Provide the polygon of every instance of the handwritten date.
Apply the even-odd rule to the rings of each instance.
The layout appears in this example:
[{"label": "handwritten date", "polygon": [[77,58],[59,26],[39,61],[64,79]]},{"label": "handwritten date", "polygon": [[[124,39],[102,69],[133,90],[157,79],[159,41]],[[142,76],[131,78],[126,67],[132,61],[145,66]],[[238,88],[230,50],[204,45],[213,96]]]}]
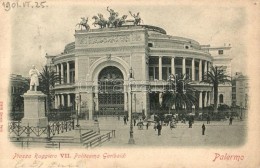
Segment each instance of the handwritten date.
[{"label": "handwritten date", "polygon": [[16,2],[4,1],[6,2],[2,2],[2,5],[5,11],[10,11],[11,9],[26,8],[47,8],[48,6],[46,1],[32,1]]}]

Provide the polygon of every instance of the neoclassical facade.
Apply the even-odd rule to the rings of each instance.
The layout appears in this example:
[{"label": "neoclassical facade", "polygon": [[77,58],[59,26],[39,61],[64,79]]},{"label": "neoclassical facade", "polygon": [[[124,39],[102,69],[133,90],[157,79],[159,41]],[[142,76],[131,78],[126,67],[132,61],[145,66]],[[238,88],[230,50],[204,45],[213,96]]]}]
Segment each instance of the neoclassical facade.
[{"label": "neoclassical facade", "polygon": [[[228,54],[231,47],[227,46],[213,48],[208,45],[200,45],[197,41],[186,38],[167,35],[166,31],[158,27],[146,25],[127,25],[122,27],[85,30],[79,30],[75,31],[75,42],[70,43],[65,46],[64,52],[58,55],[47,55],[48,64],[52,65],[61,77],[61,81],[55,85],[55,109],[61,106],[76,106],[80,103],[80,111],[86,113],[89,119],[92,119],[94,115],[116,114],[131,110],[134,112],[144,112],[147,116],[155,112],[160,105],[163,94],[169,81],[170,74],[178,75],[185,74],[191,79],[191,83],[197,91],[198,102],[195,106],[197,109],[206,107],[213,103],[212,85],[202,83],[204,73],[210,70],[210,66],[214,64],[218,65],[222,64],[227,68],[227,72],[231,74],[231,60]],[[223,97],[222,102],[231,106],[231,85],[220,86],[220,93]],[[132,105],[131,107],[130,90],[132,90]],[[220,53],[215,55],[212,52]],[[130,73],[133,74],[130,79]]]}]

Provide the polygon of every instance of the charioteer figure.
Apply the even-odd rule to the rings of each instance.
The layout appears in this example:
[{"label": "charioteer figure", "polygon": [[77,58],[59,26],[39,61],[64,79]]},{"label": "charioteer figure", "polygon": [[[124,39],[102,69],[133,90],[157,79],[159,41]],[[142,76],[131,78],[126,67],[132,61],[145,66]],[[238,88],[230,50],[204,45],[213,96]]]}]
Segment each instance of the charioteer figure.
[{"label": "charioteer figure", "polygon": [[134,20],[134,25],[140,25],[141,21],[141,16],[140,18],[139,12],[136,14],[132,14],[132,13],[130,10],[129,12],[132,17],[134,17],[135,21]]}]

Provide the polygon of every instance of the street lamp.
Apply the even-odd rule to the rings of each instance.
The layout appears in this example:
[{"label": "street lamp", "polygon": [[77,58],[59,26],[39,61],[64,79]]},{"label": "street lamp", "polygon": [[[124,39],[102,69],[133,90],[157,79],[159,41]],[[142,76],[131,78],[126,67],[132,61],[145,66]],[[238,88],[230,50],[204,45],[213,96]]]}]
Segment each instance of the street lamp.
[{"label": "street lamp", "polygon": [[129,144],[135,144],[135,142],[133,136],[133,128],[132,113],[132,93],[133,95],[132,90],[132,83],[131,83],[134,78],[133,73],[133,71],[132,66],[129,71],[129,76],[130,92],[130,99],[131,103],[130,118],[130,137],[128,143]]},{"label": "street lamp", "polygon": [[80,93],[79,96],[76,97],[76,101],[77,107],[76,105],[77,109],[76,111],[77,113],[77,122],[76,126],[79,127],[80,126],[79,123],[79,119],[80,105],[80,100],[81,102],[80,97]]},{"label": "street lamp", "polygon": [[97,115],[98,116],[97,119],[99,116],[97,112],[96,114],[97,109],[97,105],[98,99],[95,95],[94,98],[94,111],[95,115]]}]

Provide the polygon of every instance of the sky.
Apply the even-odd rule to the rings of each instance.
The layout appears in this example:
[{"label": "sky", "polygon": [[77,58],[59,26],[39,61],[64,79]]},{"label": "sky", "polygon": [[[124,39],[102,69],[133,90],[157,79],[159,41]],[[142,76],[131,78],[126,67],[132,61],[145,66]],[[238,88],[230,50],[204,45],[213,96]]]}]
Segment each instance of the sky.
[{"label": "sky", "polygon": [[231,56],[232,58],[232,73],[239,72],[247,73],[245,67],[247,60],[246,44],[247,26],[247,13],[245,8],[238,6],[232,7],[209,5],[176,5],[172,4],[162,5],[155,5],[151,4],[141,5],[129,5],[117,3],[95,4],[81,4],[75,3],[72,5],[53,5],[49,4],[48,8],[40,9],[27,9],[23,8],[13,11],[12,16],[12,25],[11,73],[20,74],[24,76],[28,76],[28,72],[33,64],[40,70],[46,64],[45,54],[54,55],[63,52],[65,45],[74,41],[75,25],[81,21],[80,17],[88,17],[91,28],[96,28],[92,26],[93,21],[92,17],[98,13],[102,13],[107,19],[109,15],[105,8],[108,6],[118,12],[120,16],[127,14],[129,19],[132,19],[128,11],[135,13],[139,12],[145,24],[161,27],[166,31],[168,35],[185,37],[198,41],[201,45],[209,44],[212,46],[220,46],[225,44],[231,44],[232,48]]}]

